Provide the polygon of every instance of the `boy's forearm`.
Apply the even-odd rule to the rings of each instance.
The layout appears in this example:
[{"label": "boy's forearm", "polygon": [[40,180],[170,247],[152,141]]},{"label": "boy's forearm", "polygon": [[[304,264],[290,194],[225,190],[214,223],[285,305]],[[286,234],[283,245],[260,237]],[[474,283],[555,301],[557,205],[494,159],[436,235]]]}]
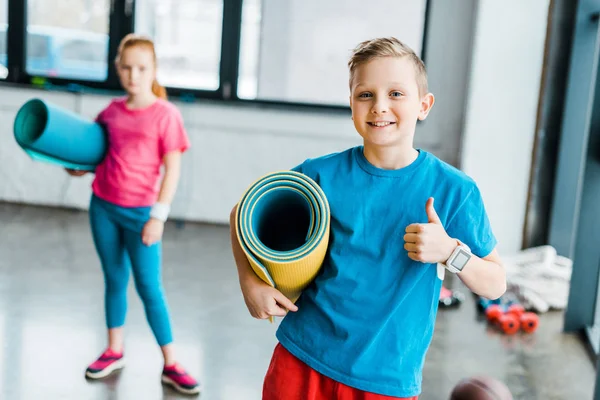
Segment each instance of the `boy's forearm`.
[{"label": "boy's forearm", "polygon": [[232,251],[237,268],[240,284],[243,290],[246,284],[250,284],[258,279],[251,267],[248,260],[239,243],[236,229],[235,218],[237,208],[237,204],[233,209],[230,215],[230,236]]},{"label": "boy's forearm", "polygon": [[473,255],[461,272],[457,274],[461,280],[470,290],[479,295],[491,299],[496,299],[503,295],[506,290],[506,276],[504,268],[495,250],[492,254],[484,259],[478,257]]}]

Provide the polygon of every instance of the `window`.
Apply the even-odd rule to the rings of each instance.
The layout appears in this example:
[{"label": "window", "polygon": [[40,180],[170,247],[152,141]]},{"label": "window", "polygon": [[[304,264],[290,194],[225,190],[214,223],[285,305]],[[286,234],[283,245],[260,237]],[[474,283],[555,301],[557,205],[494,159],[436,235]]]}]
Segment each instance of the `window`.
[{"label": "window", "polygon": [[[0,27],[0,55],[1,55],[5,57],[6,56],[7,48],[7,34],[6,27],[2,27],[1,29]],[[1,63],[6,66],[6,60],[2,59],[0,59],[0,63]]]},{"label": "window", "polygon": [[6,79],[8,75],[7,62],[7,38],[8,16],[8,0],[0,0],[0,79]]},{"label": "window", "polygon": [[[48,82],[52,87],[65,86],[75,90],[96,89],[121,90],[113,62],[118,45],[124,36],[132,32],[150,37],[155,43],[158,64],[157,79],[174,96],[182,95],[187,99],[201,98],[254,101],[348,107],[348,79],[347,62],[351,49],[364,39],[381,36],[396,36],[421,54],[428,0],[372,0],[367,7],[362,0],[42,0],[0,0],[0,80],[27,85]],[[11,38],[16,44],[9,49],[7,32],[11,26]]]},{"label": "window", "polygon": [[257,99],[257,93],[258,59],[259,51],[261,20],[261,6],[262,0],[244,0],[242,11],[242,26],[240,48],[240,59],[238,83],[238,97],[244,99]]},{"label": "window", "polygon": [[26,70],[29,75],[98,81],[106,81],[108,70],[108,37],[110,0],[64,0],[50,2],[46,0],[28,0],[27,7],[28,18],[27,29],[27,37]]},{"label": "window", "polygon": [[401,39],[420,55],[423,40],[426,0],[409,1],[387,0],[372,0],[366,6],[364,0],[350,0],[331,2],[320,0],[245,0],[243,4],[241,46],[238,85],[238,97],[246,99],[258,99],[318,104],[347,105],[349,96],[347,63],[350,52],[359,42],[368,38],[383,36],[394,36]]},{"label": "window", "polygon": [[193,89],[215,90],[219,89],[219,80],[223,10],[223,0],[137,0],[135,4],[135,32],[149,36],[154,40],[157,54],[158,64],[157,78],[162,85],[171,87]]},{"label": "window", "polygon": [[83,60],[91,62],[102,62],[106,63],[105,50],[104,46],[100,43],[91,43],[88,41],[75,39],[77,40],[66,41],[61,50],[61,59],[66,62],[77,62]]},{"label": "window", "polygon": [[45,34],[38,33],[33,30],[28,32],[27,41],[27,58],[31,59],[31,63],[34,65],[36,60],[44,60],[48,58],[50,50],[49,48],[50,42],[50,37]]}]

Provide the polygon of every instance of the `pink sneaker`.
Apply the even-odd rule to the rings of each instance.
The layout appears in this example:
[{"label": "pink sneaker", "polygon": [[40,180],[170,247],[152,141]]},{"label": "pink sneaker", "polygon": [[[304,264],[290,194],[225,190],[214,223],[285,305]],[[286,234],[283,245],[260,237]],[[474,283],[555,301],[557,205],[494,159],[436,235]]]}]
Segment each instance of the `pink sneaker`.
[{"label": "pink sneaker", "polygon": [[109,348],[94,362],[87,368],[86,373],[86,377],[93,379],[98,379],[103,378],[107,376],[113,372],[124,367],[125,363],[125,360],[122,353],[117,353],[113,351]]},{"label": "pink sneaker", "polygon": [[188,394],[196,394],[200,393],[200,387],[197,381],[186,372],[180,364],[176,363],[169,366],[165,366],[163,370],[161,379],[163,383],[168,384],[181,393]]}]

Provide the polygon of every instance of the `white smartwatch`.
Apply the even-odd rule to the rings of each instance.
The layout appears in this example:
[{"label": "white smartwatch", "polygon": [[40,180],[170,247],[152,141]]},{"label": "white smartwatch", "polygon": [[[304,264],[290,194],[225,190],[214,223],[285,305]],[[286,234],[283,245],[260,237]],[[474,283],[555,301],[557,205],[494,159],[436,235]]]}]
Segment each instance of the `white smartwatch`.
[{"label": "white smartwatch", "polygon": [[450,272],[454,273],[458,273],[462,271],[465,266],[472,256],[471,250],[468,246],[461,242],[457,239],[454,239],[457,241],[458,245],[454,250],[444,265]]}]

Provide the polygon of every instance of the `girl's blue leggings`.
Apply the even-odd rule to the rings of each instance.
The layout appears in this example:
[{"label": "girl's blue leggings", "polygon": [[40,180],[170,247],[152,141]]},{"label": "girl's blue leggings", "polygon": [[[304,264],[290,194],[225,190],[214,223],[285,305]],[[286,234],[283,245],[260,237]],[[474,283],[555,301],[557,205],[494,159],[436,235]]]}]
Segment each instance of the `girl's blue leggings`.
[{"label": "girl's blue leggings", "polygon": [[147,246],[142,243],[141,234],[144,225],[149,218],[150,207],[121,207],[103,200],[93,194],[91,201],[89,213],[93,238],[102,266],[105,282],[105,310],[106,324],[109,329],[124,326],[127,309],[127,289],[131,270],[134,276],[135,287],[144,305],[147,319],[158,344],[163,346],[172,342],[172,335],[168,309],[161,280],[161,269],[162,247],[160,242]]}]

